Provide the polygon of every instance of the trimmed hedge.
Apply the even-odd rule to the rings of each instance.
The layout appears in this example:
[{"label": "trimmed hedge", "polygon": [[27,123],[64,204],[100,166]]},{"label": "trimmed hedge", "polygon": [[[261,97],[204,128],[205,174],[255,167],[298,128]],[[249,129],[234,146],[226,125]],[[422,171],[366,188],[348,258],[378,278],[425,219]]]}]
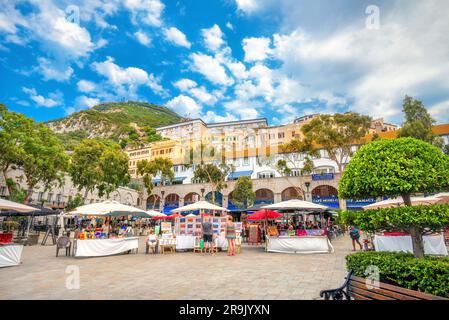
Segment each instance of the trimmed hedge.
[{"label": "trimmed hedge", "polygon": [[383,252],[360,252],[346,256],[346,265],[348,270],[353,270],[354,275],[366,278],[365,271],[370,265],[379,267],[380,281],[386,283],[409,289],[428,293],[436,296],[449,297],[449,258],[445,257],[435,257],[427,256],[423,259],[417,259],[411,254],[405,253]]}]

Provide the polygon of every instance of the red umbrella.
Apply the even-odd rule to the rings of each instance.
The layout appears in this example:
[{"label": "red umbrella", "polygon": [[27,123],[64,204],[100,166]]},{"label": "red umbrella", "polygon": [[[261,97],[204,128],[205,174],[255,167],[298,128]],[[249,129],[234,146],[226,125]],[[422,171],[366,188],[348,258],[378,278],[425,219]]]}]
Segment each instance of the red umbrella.
[{"label": "red umbrella", "polygon": [[174,214],[168,216],[165,218],[171,219],[183,217],[182,215],[178,213],[174,213]]},{"label": "red umbrella", "polygon": [[279,213],[274,211],[268,210],[260,210],[255,212],[248,217],[248,220],[259,220],[272,219],[276,219],[282,217],[282,214]]}]

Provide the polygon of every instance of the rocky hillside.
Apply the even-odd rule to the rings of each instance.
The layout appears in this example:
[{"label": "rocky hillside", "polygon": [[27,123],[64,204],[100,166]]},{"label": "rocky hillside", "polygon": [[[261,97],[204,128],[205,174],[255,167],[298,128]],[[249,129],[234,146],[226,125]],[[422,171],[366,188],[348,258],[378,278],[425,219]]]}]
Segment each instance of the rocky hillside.
[{"label": "rocky hillside", "polygon": [[130,101],[128,102],[102,103],[92,108],[75,113],[67,117],[46,122],[46,125],[58,134],[68,150],[71,150],[80,141],[85,138],[102,138],[114,140],[119,143],[124,147],[131,144],[137,145],[148,142],[159,140],[160,138],[155,132],[154,128],[165,125],[176,123],[182,121],[182,117],[165,107],[147,103]]}]

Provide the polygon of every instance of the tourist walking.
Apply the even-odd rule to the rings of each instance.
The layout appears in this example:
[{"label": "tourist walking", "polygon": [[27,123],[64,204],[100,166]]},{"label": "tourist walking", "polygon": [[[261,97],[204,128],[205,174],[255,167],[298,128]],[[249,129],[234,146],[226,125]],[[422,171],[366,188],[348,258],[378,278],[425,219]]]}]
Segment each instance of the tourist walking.
[{"label": "tourist walking", "polygon": [[235,225],[232,221],[232,217],[228,215],[228,219],[226,225],[226,230],[225,228],[226,234],[226,238],[228,241],[228,256],[234,256],[235,254],[235,242],[236,234]]},{"label": "tourist walking", "polygon": [[356,241],[360,248],[360,250],[364,250],[363,249],[362,245],[359,240],[360,238],[360,231],[358,227],[354,226],[352,226],[349,233],[352,240],[353,250],[354,251],[356,251],[355,245]]},{"label": "tourist walking", "polygon": [[212,224],[209,219],[206,219],[202,224],[203,236],[203,240],[205,245],[204,250],[205,248],[205,252],[207,252],[207,244],[209,244],[209,252],[212,253],[214,252],[213,233]]}]

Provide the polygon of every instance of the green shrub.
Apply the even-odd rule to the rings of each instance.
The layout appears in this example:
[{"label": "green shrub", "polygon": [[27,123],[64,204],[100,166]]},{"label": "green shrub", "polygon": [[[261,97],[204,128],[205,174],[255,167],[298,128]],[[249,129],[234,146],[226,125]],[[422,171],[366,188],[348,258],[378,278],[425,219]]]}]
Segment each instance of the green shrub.
[{"label": "green shrub", "polygon": [[360,252],[346,256],[346,265],[348,270],[353,270],[354,276],[366,277],[365,272],[370,265],[379,267],[380,281],[386,283],[413,290],[424,292],[438,296],[449,297],[449,258],[445,257],[435,257],[427,256],[423,259],[415,259],[412,254],[404,253],[382,252]]}]

